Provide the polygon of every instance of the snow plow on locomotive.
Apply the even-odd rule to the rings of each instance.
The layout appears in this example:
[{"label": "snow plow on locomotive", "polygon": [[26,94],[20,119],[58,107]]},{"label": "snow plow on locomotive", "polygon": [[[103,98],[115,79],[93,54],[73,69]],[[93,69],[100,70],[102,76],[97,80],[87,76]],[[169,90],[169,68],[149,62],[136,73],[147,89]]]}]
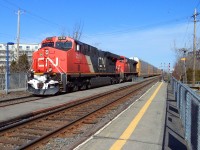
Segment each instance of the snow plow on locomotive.
[{"label": "snow plow on locomotive", "polygon": [[138,75],[136,68],[137,61],[105,51],[98,50],[97,48],[81,42],[69,37],[49,37],[42,41],[41,48],[37,51],[33,53],[33,60],[31,70],[28,75],[28,91],[36,95],[53,95],[60,92],[76,91],[80,89],[84,89],[116,83],[131,80]]}]

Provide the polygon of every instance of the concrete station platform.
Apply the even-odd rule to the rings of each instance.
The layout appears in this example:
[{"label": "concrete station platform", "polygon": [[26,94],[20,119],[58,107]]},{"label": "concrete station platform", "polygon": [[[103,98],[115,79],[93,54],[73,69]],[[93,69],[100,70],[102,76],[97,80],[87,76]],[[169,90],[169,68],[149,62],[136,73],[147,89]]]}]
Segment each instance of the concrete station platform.
[{"label": "concrete station platform", "polygon": [[[173,105],[175,101],[173,99],[173,104],[171,103],[173,98],[172,92],[167,85],[168,84],[163,82],[159,82],[155,85],[148,91],[139,99],[126,110],[119,115],[112,121],[94,135],[84,143],[78,146],[76,149],[81,150],[121,150],[119,149],[128,150],[158,150],[183,149],[187,149],[186,143],[182,137],[184,133],[179,119],[178,114],[174,114],[168,111],[170,106],[176,109],[176,105]],[[169,114],[171,116],[171,120],[169,122],[168,118]],[[169,91],[171,95],[169,97]],[[181,133],[178,136],[177,133]]]}]

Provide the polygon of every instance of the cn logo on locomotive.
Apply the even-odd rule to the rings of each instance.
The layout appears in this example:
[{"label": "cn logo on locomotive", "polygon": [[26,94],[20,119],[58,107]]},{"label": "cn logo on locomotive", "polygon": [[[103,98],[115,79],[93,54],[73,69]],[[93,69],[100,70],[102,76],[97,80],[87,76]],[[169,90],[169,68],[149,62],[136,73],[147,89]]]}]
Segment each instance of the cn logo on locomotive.
[{"label": "cn logo on locomotive", "polygon": [[[50,62],[53,66],[57,67],[58,65],[58,57],[56,57],[56,61],[54,64],[54,61],[48,57],[47,56],[46,60],[46,64],[44,64],[44,60],[46,59],[43,58],[38,58],[38,67],[43,67],[47,67],[48,62]],[[45,65],[46,66],[44,66],[44,65]]]}]

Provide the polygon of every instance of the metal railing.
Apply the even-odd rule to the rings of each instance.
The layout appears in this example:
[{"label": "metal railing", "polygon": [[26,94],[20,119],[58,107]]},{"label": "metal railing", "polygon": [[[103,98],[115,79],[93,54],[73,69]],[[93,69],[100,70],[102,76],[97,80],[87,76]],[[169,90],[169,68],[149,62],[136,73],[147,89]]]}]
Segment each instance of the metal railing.
[{"label": "metal railing", "polygon": [[[13,73],[9,74],[9,91],[17,91],[21,90],[20,91],[28,89],[27,88],[27,74],[25,73]],[[0,91],[1,93],[5,91],[5,74],[0,74]]]},{"label": "metal railing", "polygon": [[171,83],[172,87],[175,97],[175,98],[177,101],[177,106],[179,109],[180,113],[180,117],[185,130],[185,138],[188,143],[189,148],[193,150],[199,150],[200,148],[200,97],[196,92],[186,85],[178,81],[174,78],[172,76]]}]

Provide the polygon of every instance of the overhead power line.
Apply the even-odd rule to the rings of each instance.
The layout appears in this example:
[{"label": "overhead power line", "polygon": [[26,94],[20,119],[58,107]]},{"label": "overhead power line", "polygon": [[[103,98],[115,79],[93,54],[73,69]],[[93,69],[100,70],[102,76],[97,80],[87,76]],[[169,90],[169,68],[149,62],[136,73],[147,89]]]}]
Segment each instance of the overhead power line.
[{"label": "overhead power line", "polygon": [[156,26],[168,24],[181,21],[185,20],[190,18],[190,16],[186,16],[188,17],[184,17],[176,19],[165,21],[158,22],[150,24],[139,26],[132,27],[120,30],[110,32],[98,33],[93,35],[89,35],[86,37],[95,36],[110,36],[114,35],[119,34],[127,33],[131,31],[135,31],[140,30],[144,28],[154,27]]},{"label": "overhead power line", "polygon": [[47,25],[51,25],[61,27],[61,25],[59,25],[59,24],[47,19],[47,18],[42,17],[36,14],[35,14],[28,10],[23,8],[20,6],[14,3],[7,0],[2,0],[12,6],[14,6],[16,8],[26,12],[27,14],[40,20],[41,21],[48,23],[50,23]]},{"label": "overhead power line", "polygon": [[5,2],[17,8],[20,8],[20,6],[15,4],[14,3],[7,0],[2,0]]},{"label": "overhead power line", "polygon": [[14,11],[15,10],[11,8],[0,3],[0,7],[1,6],[10,10]]},{"label": "overhead power line", "polygon": [[60,25],[45,18],[31,12],[27,10],[26,9],[26,13],[30,15],[43,21],[47,23],[50,23],[51,25],[54,24],[52,25],[57,26],[61,27],[61,25]]},{"label": "overhead power line", "polygon": [[185,34],[184,34],[182,42],[183,42],[183,46],[185,44],[185,40],[187,33],[188,35],[188,30],[191,19],[189,17],[187,24]]},{"label": "overhead power line", "polygon": [[200,0],[199,0],[196,6],[196,8],[198,8],[200,4]]}]

